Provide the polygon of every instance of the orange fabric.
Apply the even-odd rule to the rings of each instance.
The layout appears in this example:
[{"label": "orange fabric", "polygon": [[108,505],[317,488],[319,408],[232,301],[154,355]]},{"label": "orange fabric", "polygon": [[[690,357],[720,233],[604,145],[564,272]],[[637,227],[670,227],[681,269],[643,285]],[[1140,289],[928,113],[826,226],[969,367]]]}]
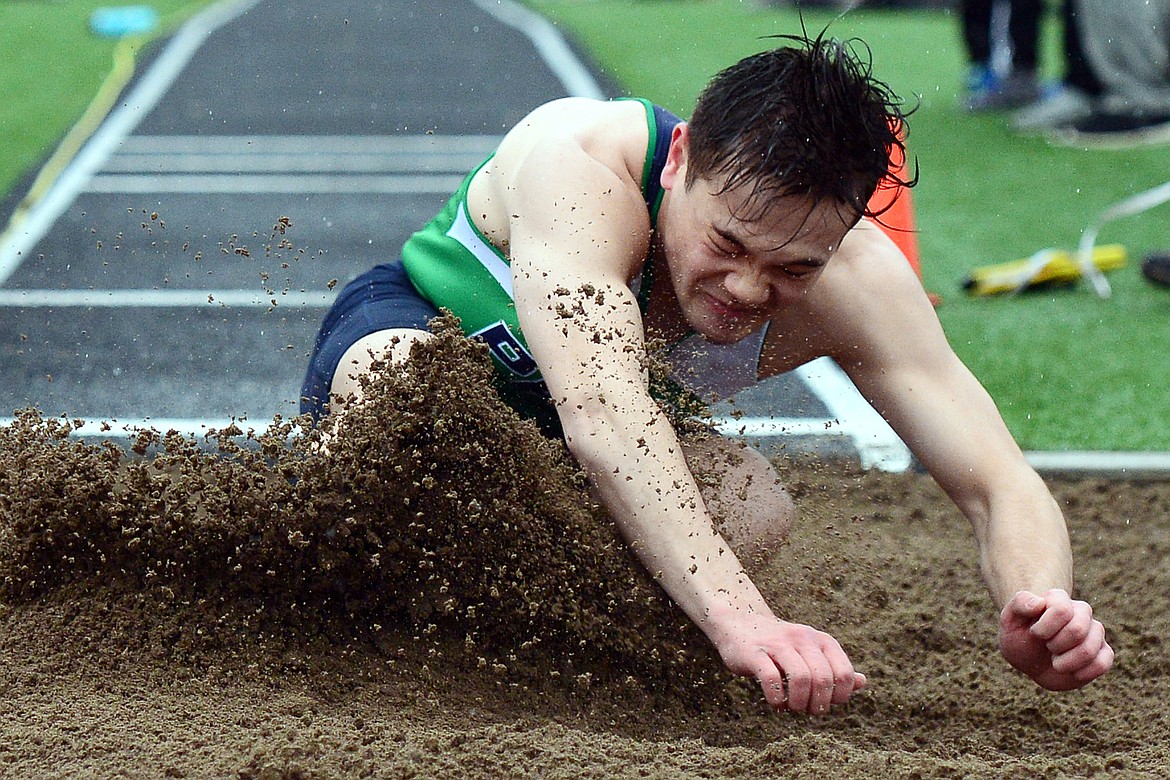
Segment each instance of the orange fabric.
[{"label": "orange fabric", "polygon": [[[889,207],[874,220],[894,242],[905,255],[921,279],[921,266],[917,236],[912,194],[910,188],[900,187],[881,187],[875,192],[868,205],[872,211],[880,211]],[[900,176],[905,175],[905,155],[897,154],[891,159],[890,170]]]}]

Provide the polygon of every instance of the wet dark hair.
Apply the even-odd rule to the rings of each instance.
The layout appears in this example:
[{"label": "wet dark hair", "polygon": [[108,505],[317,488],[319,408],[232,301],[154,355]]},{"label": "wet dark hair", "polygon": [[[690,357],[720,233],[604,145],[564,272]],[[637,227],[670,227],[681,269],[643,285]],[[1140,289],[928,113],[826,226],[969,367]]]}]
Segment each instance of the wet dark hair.
[{"label": "wet dark hair", "polygon": [[[751,213],[736,215],[749,221],[760,218],[776,198],[793,195],[841,202],[855,218],[880,216],[867,205],[876,188],[914,186],[918,177],[903,178],[905,119],[900,100],[886,84],[873,77],[869,50],[862,41],[825,38],[823,32],[813,40],[805,36],[774,36],[792,44],[747,57],[716,75],[699,97],[691,120],[686,183],[689,188],[696,180],[726,176],[720,194],[746,185],[749,195],[744,207]],[[857,54],[858,43],[866,57]],[[898,163],[891,172],[891,159]]]}]

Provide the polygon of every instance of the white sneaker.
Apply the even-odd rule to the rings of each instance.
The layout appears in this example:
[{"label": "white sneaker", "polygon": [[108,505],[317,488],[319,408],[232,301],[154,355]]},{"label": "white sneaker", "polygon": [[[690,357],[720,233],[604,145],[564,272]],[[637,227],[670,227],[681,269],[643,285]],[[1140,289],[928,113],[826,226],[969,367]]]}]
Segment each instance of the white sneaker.
[{"label": "white sneaker", "polygon": [[1067,86],[1061,86],[1050,95],[1016,112],[1011,119],[1011,126],[1014,131],[1025,134],[1038,133],[1073,123],[1086,118],[1093,112],[1093,99],[1081,90]]}]

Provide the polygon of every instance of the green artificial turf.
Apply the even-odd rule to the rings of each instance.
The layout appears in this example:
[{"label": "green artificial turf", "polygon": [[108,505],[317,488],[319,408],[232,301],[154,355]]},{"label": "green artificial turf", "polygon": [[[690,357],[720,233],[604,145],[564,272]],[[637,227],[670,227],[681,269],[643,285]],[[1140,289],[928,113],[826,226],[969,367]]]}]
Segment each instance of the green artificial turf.
[{"label": "green artificial turf", "polygon": [[[4,61],[0,69],[0,138],[0,194],[9,192],[26,173],[43,160],[82,114],[111,70],[117,41],[92,34],[89,27],[90,16],[96,8],[118,4],[93,0],[0,0],[0,48]],[[208,4],[211,0],[156,0],[149,3],[160,14],[162,30]]]},{"label": "green artificial turf", "polygon": [[[1085,286],[996,299],[966,297],[959,281],[973,267],[1023,258],[1045,247],[1075,248],[1083,229],[1109,204],[1170,180],[1170,146],[1121,151],[1064,149],[1010,133],[1004,115],[968,115],[957,109],[964,65],[957,18],[946,12],[918,10],[889,11],[860,9],[837,18],[823,11],[805,10],[803,24],[814,35],[827,25],[832,36],[860,38],[871,48],[874,72],[917,109],[910,120],[909,149],[918,162],[922,181],[914,193],[925,284],[944,298],[938,314],[954,347],[994,396],[1014,434],[1025,449],[1170,450],[1170,290],[1146,284],[1137,269],[1143,254],[1170,247],[1170,204],[1106,225],[1098,241],[1125,244],[1131,256],[1128,267],[1110,274],[1114,296],[1101,301]],[[626,89],[687,115],[699,90],[712,73],[741,57],[774,45],[760,36],[801,32],[801,17],[791,6],[767,7],[755,0],[530,0],[529,5],[547,15],[589,52],[610,77]],[[1058,22],[1052,17],[1046,27],[1046,60],[1055,71]]]}]

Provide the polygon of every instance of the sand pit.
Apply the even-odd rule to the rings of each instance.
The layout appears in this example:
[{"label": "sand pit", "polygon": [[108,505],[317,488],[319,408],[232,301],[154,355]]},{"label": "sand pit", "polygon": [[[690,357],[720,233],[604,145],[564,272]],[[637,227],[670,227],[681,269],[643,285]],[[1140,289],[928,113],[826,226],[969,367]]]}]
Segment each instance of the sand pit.
[{"label": "sand pit", "polygon": [[296,423],[282,421],[250,442],[224,431],[218,453],[177,436],[143,434],[134,454],[68,439],[68,424],[27,412],[0,437],[0,775],[14,777],[210,777],[269,778],[445,777],[873,777],[1148,777],[1170,766],[1170,733],[1165,705],[1170,578],[1170,483],[1056,482],[1052,486],[1070,521],[1081,593],[1095,604],[1119,656],[1113,672],[1081,692],[1050,695],[1011,671],[995,650],[995,614],[978,578],[974,541],[965,521],[928,477],[857,472],[841,464],[779,463],[802,511],[788,543],[754,566],[757,581],[782,616],[824,629],[838,638],[871,685],[848,705],[822,719],[772,715],[750,684],[727,676],[701,636],[642,574],[562,451],[486,393],[490,371],[485,355],[448,332],[428,344],[409,370],[382,377],[394,399],[370,403],[322,457]]}]

